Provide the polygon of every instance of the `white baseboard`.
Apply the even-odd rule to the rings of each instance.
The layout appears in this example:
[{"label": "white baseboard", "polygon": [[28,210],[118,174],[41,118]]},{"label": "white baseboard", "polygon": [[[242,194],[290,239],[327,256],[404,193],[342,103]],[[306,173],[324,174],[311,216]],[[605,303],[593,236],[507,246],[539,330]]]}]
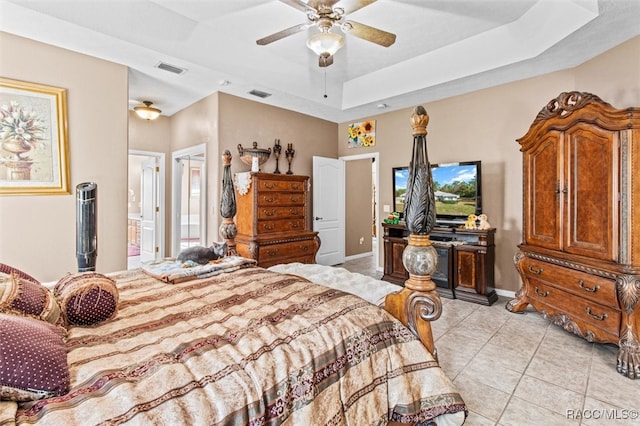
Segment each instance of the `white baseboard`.
[{"label": "white baseboard", "polygon": [[515,298],[515,292],[513,291],[511,291],[499,289],[496,288],[495,290],[498,295],[498,296],[502,296],[511,298]]},{"label": "white baseboard", "polygon": [[358,254],[345,257],[345,261],[355,260],[356,259],[368,257],[373,255],[373,252],[366,252],[364,253]]}]

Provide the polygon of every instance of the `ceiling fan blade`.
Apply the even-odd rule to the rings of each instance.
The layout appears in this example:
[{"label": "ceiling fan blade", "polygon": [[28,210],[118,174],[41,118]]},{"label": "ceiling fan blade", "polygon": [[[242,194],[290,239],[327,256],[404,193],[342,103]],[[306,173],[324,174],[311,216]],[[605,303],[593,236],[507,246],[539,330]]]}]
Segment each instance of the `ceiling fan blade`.
[{"label": "ceiling fan blade", "polygon": [[329,55],[331,56],[319,56],[319,67],[327,67],[333,64],[334,60],[333,55]]},{"label": "ceiling fan blade", "polygon": [[346,32],[360,38],[366,40],[384,47],[389,47],[396,41],[396,35],[364,24],[353,21],[346,21],[347,26],[352,28]]},{"label": "ceiling fan blade", "polygon": [[346,15],[358,10],[367,6],[377,1],[378,0],[341,0],[338,6],[344,9]]},{"label": "ceiling fan blade", "polygon": [[266,45],[286,37],[295,34],[304,30],[308,28],[310,24],[304,23],[303,24],[299,24],[289,28],[280,31],[267,36],[256,41],[257,45]]},{"label": "ceiling fan blade", "polygon": [[300,0],[281,0],[279,1],[301,11],[305,14],[310,8],[311,7],[304,2]]}]

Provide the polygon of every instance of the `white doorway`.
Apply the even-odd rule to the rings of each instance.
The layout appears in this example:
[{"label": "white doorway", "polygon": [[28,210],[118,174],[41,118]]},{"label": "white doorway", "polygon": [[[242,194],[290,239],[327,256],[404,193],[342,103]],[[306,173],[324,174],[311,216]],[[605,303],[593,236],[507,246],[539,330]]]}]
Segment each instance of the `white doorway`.
[{"label": "white doorway", "polygon": [[[379,152],[372,153],[340,157],[339,159],[345,162],[368,159],[372,162],[371,171],[372,192],[373,196],[372,199],[371,212],[372,221],[371,225],[372,247],[372,251],[367,253],[347,257],[346,260],[351,260],[372,255],[376,269],[380,269],[379,262],[380,232],[378,224],[380,216],[379,205],[379,167]],[[349,198],[349,190],[356,190],[356,187],[349,188],[345,186],[344,192]]]},{"label": "white doorway", "polygon": [[127,250],[127,269],[133,269],[139,267],[141,262],[157,259],[163,255],[165,240],[164,236],[165,222],[164,204],[165,200],[165,172],[164,168],[165,160],[165,153],[130,150],[128,158],[128,227]]},{"label": "white doorway", "polygon": [[172,242],[172,256],[176,257],[181,250],[185,248],[199,245],[206,246],[206,146],[202,144],[193,147],[177,151],[172,154]]}]

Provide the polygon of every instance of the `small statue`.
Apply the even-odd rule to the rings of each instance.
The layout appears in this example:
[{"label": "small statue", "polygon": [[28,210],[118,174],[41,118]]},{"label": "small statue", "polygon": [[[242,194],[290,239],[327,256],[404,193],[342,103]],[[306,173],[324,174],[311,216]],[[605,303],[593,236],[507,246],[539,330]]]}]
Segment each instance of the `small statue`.
[{"label": "small statue", "polygon": [[481,214],[478,216],[479,224],[477,228],[478,229],[483,230],[487,230],[492,228],[489,222],[486,214]]},{"label": "small statue", "polygon": [[226,256],[228,252],[228,246],[226,242],[224,243],[213,243],[210,247],[196,246],[186,248],[180,251],[178,255],[177,260],[183,263],[190,261],[203,265],[208,264],[210,261],[219,259]]},{"label": "small statue", "polygon": [[275,139],[275,144],[273,149],[273,153],[276,160],[276,167],[274,172],[272,173],[276,174],[280,174],[279,167],[279,158],[281,154],[281,148],[280,141],[279,139]]},{"label": "small statue", "polygon": [[285,152],[287,161],[288,161],[289,165],[288,172],[287,170],[286,174],[294,174],[291,170],[291,163],[293,159],[295,152],[293,148],[291,143],[289,143]]}]

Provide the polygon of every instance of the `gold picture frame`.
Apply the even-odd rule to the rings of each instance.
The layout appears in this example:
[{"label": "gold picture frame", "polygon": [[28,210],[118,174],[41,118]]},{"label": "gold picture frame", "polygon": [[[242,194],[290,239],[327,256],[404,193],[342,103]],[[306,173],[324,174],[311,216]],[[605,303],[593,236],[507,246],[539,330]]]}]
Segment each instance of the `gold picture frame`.
[{"label": "gold picture frame", "polygon": [[68,141],[66,89],[4,78],[0,77],[0,195],[40,195],[71,194],[69,184],[70,179]]}]

